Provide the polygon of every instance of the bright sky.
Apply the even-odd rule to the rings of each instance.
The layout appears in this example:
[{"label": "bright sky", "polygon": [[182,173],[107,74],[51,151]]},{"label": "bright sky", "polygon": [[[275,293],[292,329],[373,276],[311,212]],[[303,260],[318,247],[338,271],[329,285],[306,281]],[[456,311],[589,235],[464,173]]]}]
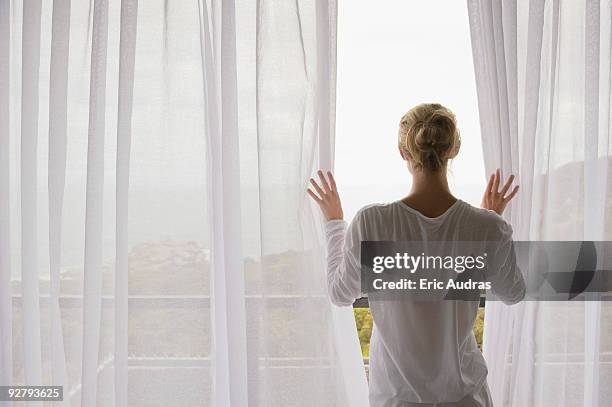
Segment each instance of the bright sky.
[{"label": "bright sky", "polygon": [[451,165],[451,187],[456,195],[477,206],[485,182],[467,9],[465,1],[449,0],[378,0],[374,3],[366,0],[340,0],[338,22],[337,126],[336,141],[336,173],[346,215],[349,220],[360,207],[373,202],[386,202],[401,198],[409,191],[410,176],[397,150],[397,131],[400,117],[414,105],[424,102],[439,102],[455,112],[462,137],[462,145],[459,155]]}]

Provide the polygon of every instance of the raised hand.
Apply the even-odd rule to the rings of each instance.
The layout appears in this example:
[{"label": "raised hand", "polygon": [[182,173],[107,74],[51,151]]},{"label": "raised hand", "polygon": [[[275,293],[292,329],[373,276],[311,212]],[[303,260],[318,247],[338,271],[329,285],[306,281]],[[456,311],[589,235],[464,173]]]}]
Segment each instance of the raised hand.
[{"label": "raised hand", "polygon": [[316,180],[310,177],[310,182],[314,191],[309,188],[306,191],[319,206],[327,220],[343,219],[343,212],[340,199],[335,181],[331,172],[327,171],[327,179],[324,174],[320,169],[318,173],[321,185],[318,184]]},{"label": "raised hand", "polygon": [[501,181],[501,173],[499,168],[490,177],[484,193],[481,206],[486,209],[492,210],[501,215],[509,202],[513,199],[518,192],[519,187],[517,184],[508,195],[506,195],[511,187],[515,177],[514,175],[510,175],[500,191],[499,188]]}]

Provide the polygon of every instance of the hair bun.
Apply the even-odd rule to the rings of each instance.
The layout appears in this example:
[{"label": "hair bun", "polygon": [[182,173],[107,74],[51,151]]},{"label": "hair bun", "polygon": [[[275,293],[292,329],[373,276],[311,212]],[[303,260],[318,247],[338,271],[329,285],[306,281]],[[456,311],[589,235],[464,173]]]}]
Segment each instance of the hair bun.
[{"label": "hair bun", "polygon": [[420,167],[436,172],[446,165],[447,161],[455,157],[461,144],[454,114],[446,108],[438,104],[423,104],[417,106],[404,115],[400,121],[399,144],[400,149]]}]

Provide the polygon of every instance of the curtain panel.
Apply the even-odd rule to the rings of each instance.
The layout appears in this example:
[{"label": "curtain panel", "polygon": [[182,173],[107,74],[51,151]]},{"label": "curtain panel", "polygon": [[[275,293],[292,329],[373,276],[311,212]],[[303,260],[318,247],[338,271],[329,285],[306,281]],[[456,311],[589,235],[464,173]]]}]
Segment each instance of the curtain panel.
[{"label": "curtain panel", "polygon": [[[590,0],[578,1],[562,0],[496,1],[467,0],[476,79],[485,166],[488,173],[499,167],[505,174],[516,173],[522,191],[504,216],[513,226],[516,240],[608,240],[612,237],[610,164],[611,108],[611,86],[612,10],[610,1]],[[502,406],[604,406],[612,403],[612,395],[606,385],[612,381],[612,343],[609,337],[612,308],[607,301],[567,302],[541,302],[529,301],[510,308],[496,301],[487,304],[484,337],[484,353],[489,366],[489,381],[495,404]]]},{"label": "curtain panel", "polygon": [[333,168],[337,6],[335,0],[259,1],[208,0],[110,0],[0,1],[0,385],[64,385],[64,406],[367,406],[367,385],[352,310],[332,307],[326,295],[322,219],[304,192],[313,170]]}]

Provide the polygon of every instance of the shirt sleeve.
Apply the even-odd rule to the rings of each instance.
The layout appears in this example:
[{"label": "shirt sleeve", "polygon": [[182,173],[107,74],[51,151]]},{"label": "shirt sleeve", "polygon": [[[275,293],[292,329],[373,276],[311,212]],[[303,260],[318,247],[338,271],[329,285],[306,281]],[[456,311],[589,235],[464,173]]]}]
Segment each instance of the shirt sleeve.
[{"label": "shirt sleeve", "polygon": [[491,289],[492,293],[506,304],[511,305],[519,302],[524,298],[526,289],[525,282],[519,267],[516,261],[516,257],[512,235],[513,231],[511,225],[503,221],[498,226],[495,235],[495,241],[491,242],[493,246],[494,256],[494,263],[490,270],[488,278],[491,283]]},{"label": "shirt sleeve", "polygon": [[353,304],[356,299],[361,297],[360,258],[361,241],[359,220],[359,216],[356,216],[347,229],[347,223],[343,220],[331,220],[326,223],[327,255],[327,287],[331,302],[336,305],[341,306],[349,306]]}]

